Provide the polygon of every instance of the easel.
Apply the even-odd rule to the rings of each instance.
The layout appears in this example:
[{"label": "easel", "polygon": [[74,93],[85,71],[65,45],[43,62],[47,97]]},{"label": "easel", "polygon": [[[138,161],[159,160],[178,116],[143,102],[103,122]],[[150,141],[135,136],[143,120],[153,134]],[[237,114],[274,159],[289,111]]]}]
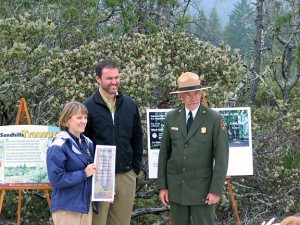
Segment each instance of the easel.
[{"label": "easel", "polygon": [[[1,189],[2,191],[0,199],[0,214],[1,212],[3,203],[6,189],[7,190],[18,190],[18,202],[17,225],[20,225],[21,219],[21,215],[22,195],[22,191],[27,190],[39,190],[44,189],[46,194],[46,197],[49,208],[50,208],[50,197],[49,192],[48,190],[52,188],[50,184],[49,185],[37,186],[8,186],[0,187],[0,191]],[[26,102],[25,98],[21,98],[20,101],[16,118],[16,125],[19,125],[20,119],[21,116],[21,124],[24,125],[25,123],[25,114],[27,121],[28,125],[31,125],[31,121]]]},{"label": "easel", "polygon": [[[232,189],[230,179],[232,178],[230,177],[226,177],[227,184],[229,192],[233,206],[233,207],[237,221],[237,225],[241,225],[240,217],[239,216],[237,207],[234,196]],[[203,102],[203,104],[207,107],[208,107],[208,103],[205,95],[204,92],[201,92],[201,98]],[[172,217],[170,213],[169,218],[169,220],[168,225],[172,225]]]},{"label": "easel", "polygon": [[232,189],[230,179],[232,178],[230,177],[226,177],[227,184],[229,192],[233,206],[233,207],[237,221],[237,225],[241,225],[240,217],[239,216],[237,207],[234,196]]}]

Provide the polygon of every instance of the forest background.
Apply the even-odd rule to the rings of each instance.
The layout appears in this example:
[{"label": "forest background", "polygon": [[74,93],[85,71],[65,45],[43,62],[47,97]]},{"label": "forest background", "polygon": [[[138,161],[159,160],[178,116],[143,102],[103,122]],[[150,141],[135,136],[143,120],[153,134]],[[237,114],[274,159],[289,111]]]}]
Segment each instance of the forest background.
[{"label": "forest background", "polygon": [[[19,99],[26,98],[33,125],[57,125],[58,117],[64,104],[73,99],[82,101],[96,90],[94,70],[97,61],[106,58],[112,58],[121,66],[122,91],[131,96],[136,100],[140,108],[145,135],[145,146],[142,172],[139,177],[132,220],[132,225],[143,224],[167,224],[170,212],[158,201],[156,181],[148,178],[148,171],[146,139],[146,108],[173,108],[179,105],[178,99],[168,93],[176,88],[176,79],[182,72],[191,71],[200,75],[205,85],[214,87],[205,93],[210,107],[251,107],[253,144],[254,176],[232,176],[231,181],[242,224],[258,224],[275,216],[278,221],[284,217],[300,212],[300,140],[299,136],[300,124],[300,89],[299,85],[300,67],[300,0],[240,0],[235,3],[226,26],[221,26],[221,20],[215,7],[211,9],[210,15],[206,15],[201,7],[201,0],[140,0],[136,1],[124,0],[0,0],[0,125],[14,125]],[[22,225],[52,224],[44,192],[34,191],[23,192],[22,213]],[[228,190],[224,184],[224,194],[217,208],[216,220],[221,224],[237,224]],[[0,225],[10,225],[16,223],[17,192],[11,191],[6,193],[0,218]]]}]

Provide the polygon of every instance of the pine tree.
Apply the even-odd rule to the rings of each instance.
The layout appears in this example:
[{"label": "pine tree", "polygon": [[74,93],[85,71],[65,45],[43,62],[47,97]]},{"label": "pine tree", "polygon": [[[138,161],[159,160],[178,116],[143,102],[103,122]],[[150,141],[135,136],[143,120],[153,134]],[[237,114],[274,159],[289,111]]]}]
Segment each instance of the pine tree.
[{"label": "pine tree", "polygon": [[209,16],[208,23],[208,27],[209,41],[216,46],[218,46],[222,37],[222,28],[219,17],[218,13],[215,7],[213,7]]},{"label": "pine tree", "polygon": [[253,41],[255,33],[255,28],[253,16],[254,16],[254,10],[249,3],[245,0],[241,0],[241,1],[236,3],[234,9],[230,15],[228,24],[226,26],[223,34],[224,36],[224,41],[233,48],[241,49],[241,53],[245,54],[252,49]]}]

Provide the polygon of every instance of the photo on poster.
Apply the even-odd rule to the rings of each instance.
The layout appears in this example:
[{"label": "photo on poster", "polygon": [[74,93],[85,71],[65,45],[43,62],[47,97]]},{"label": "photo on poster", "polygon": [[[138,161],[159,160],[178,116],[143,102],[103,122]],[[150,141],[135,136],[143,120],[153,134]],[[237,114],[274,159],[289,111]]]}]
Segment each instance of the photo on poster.
[{"label": "photo on poster", "polygon": [[116,150],[116,146],[101,145],[97,145],[96,148],[94,162],[96,166],[96,172],[93,176],[92,181],[92,201],[114,201],[115,185],[115,164]]},{"label": "photo on poster", "polygon": [[249,147],[253,144],[251,144],[252,140],[251,135],[251,126],[250,109],[248,108],[215,108],[214,110],[218,111],[223,117],[225,122],[228,134],[229,143],[229,147],[233,148],[236,147]]}]

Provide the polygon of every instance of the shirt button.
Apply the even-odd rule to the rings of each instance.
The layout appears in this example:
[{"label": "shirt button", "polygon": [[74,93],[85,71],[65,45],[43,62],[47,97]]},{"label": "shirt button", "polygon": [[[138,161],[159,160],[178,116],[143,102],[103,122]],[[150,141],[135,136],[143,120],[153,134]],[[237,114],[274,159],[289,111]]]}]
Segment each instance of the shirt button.
[{"label": "shirt button", "polygon": [[186,143],[185,145],[186,149],[188,146]]},{"label": "shirt button", "polygon": [[187,170],[184,168],[181,170],[184,172]]},{"label": "shirt button", "polygon": [[182,180],[183,185],[185,183],[187,182],[184,180]]},{"label": "shirt button", "polygon": [[186,160],[186,156],[184,156],[183,159]]}]

